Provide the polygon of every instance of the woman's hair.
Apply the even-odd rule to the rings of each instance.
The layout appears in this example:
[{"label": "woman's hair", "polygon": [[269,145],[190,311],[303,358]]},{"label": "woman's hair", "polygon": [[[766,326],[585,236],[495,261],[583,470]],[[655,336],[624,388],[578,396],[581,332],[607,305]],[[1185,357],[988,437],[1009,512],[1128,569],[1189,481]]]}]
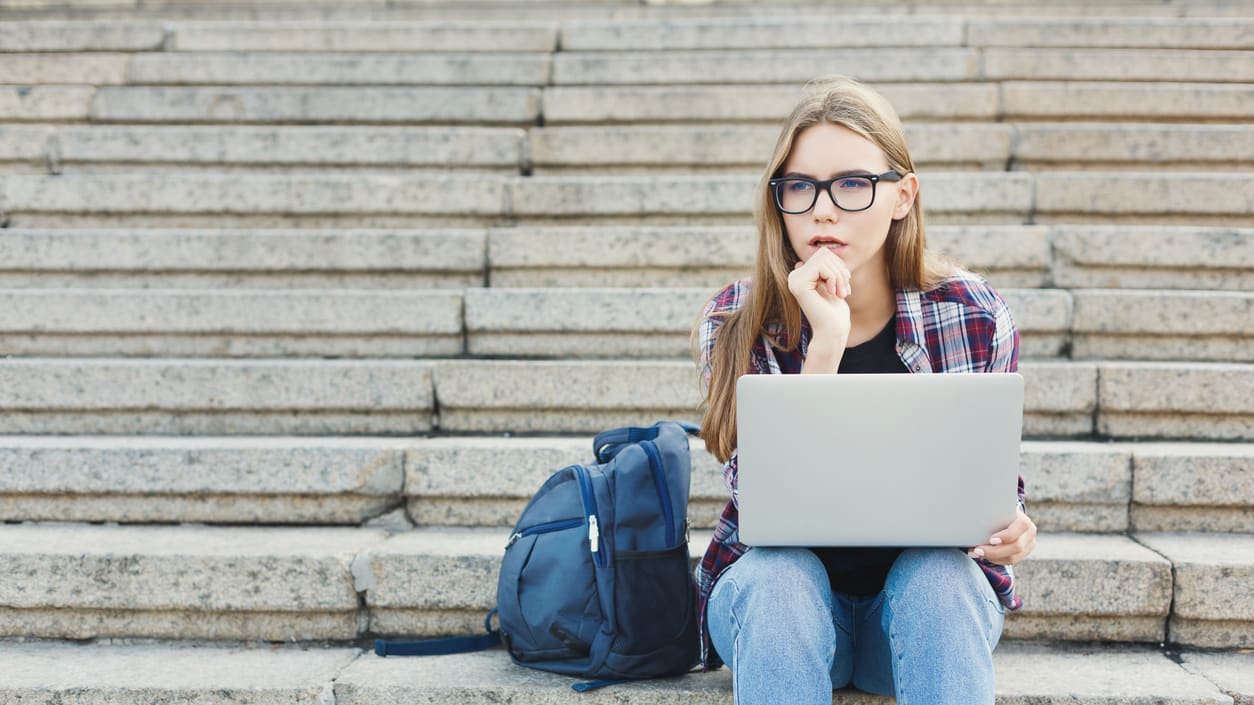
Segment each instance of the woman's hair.
[{"label": "woman's hair", "polygon": [[[776,178],[789,156],[798,133],[813,125],[827,123],[842,126],[868,139],[881,149],[890,168],[903,175],[915,172],[899,117],[884,97],[860,83],[842,76],[812,80],[782,129],[757,189],[754,210],[758,234],[756,266],[747,300],[737,311],[715,314],[724,317],[708,361],[712,366],[700,436],[711,454],[725,463],[737,446],[735,392],[737,379],[750,371],[751,348],[768,325],[778,326],[785,335],[784,346],[770,340],[776,348],[792,351],[799,343],[802,310],[787,288],[788,276],[799,259],[785,235],[782,218],[777,210],[767,181]],[[934,289],[952,272],[953,264],[926,250],[921,200],[917,196],[907,216],[892,222],[884,245],[892,289]],[[704,351],[695,350],[700,321],[693,333],[694,355],[699,361]]]}]

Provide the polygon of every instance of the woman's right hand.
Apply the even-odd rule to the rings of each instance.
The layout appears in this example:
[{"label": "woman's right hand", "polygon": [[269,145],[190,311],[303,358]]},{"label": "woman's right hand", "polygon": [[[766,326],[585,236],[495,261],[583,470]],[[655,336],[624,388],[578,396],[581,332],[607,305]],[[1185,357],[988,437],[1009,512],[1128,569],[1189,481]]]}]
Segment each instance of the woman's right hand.
[{"label": "woman's right hand", "polygon": [[789,290],[797,300],[811,326],[813,339],[826,339],[842,351],[850,333],[850,309],[845,299],[851,294],[851,273],[845,263],[829,248],[818,248],[806,262],[797,262],[788,279]]}]

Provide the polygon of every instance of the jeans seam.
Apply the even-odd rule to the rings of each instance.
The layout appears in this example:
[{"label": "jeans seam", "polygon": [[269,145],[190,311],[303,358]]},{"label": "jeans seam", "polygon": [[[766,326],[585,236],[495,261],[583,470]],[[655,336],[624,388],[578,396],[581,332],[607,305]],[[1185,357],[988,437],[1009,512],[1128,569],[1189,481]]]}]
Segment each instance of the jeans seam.
[{"label": "jeans seam", "polygon": [[897,705],[908,705],[908,701],[900,680],[899,669],[896,664],[902,659],[899,649],[897,635],[891,625],[895,624],[895,611],[893,607],[896,598],[887,587],[882,590],[884,596],[883,609],[881,616],[882,621],[887,616],[890,627],[886,630],[890,647],[890,657],[892,661],[890,665],[894,689],[894,695]]}]

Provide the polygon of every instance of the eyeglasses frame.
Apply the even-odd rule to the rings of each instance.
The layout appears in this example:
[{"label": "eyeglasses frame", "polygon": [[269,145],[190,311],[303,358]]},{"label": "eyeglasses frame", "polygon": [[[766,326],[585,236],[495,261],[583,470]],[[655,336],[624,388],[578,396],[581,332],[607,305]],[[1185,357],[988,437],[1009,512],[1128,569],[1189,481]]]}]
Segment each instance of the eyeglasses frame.
[{"label": "eyeglasses frame", "polygon": [[[816,206],[820,189],[826,190],[833,204],[838,209],[845,212],[858,212],[866,210],[874,205],[878,181],[893,182],[900,181],[904,176],[895,170],[890,170],[881,174],[859,173],[846,174],[826,180],[820,180],[797,176],[772,179],[768,181],[775,204],[780,213],[792,215],[799,215],[809,212]],[[863,178],[871,180],[872,192],[871,199],[867,206],[857,209],[848,209],[841,206],[837,201],[831,189],[831,185],[837,181],[850,178]],[[806,209],[799,211],[788,211],[782,207],[781,196],[778,186],[787,181],[805,181],[815,186],[812,202]]]}]

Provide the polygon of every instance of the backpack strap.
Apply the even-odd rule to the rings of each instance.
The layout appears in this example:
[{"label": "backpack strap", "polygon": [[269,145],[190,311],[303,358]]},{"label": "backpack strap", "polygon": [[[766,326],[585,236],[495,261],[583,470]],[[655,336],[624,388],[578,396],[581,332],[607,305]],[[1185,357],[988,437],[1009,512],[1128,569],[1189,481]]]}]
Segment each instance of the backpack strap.
[{"label": "backpack strap", "polygon": [[485,650],[501,643],[500,632],[491,628],[491,618],[498,610],[494,608],[489,612],[484,624],[487,633],[483,635],[412,641],[397,641],[375,640],[374,652],[380,657],[395,656],[421,656],[457,654]]},{"label": "backpack strap", "polygon": [[647,427],[623,427],[602,432],[595,437],[593,443],[594,454],[598,463],[605,463],[615,455],[622,446],[648,440],[656,440],[660,425],[666,423],[674,423],[678,425],[691,435],[699,434],[700,428],[692,423],[682,422],[659,422],[653,426]]}]

